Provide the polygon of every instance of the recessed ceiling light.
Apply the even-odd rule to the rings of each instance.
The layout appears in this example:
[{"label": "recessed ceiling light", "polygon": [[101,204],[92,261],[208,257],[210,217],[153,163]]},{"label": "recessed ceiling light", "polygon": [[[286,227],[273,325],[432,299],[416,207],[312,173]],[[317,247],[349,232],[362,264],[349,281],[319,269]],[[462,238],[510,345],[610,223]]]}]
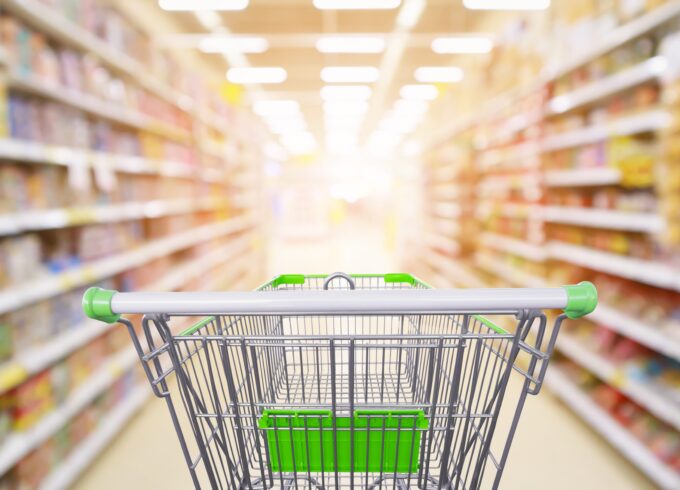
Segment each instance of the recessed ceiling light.
[{"label": "recessed ceiling light", "polygon": [[249,4],[249,0],[159,0],[158,4],[161,9],[168,11],[197,11],[204,10],[223,11],[244,10]]},{"label": "recessed ceiling light", "polygon": [[327,101],[338,100],[365,100],[370,98],[372,94],[372,90],[370,86],[366,85],[340,85],[338,86],[326,86],[321,89],[320,94],[322,99]]},{"label": "recessed ceiling light", "polygon": [[316,48],[319,52],[326,53],[382,53],[385,49],[386,43],[384,38],[375,36],[328,36],[317,39]]},{"label": "recessed ceiling light", "polygon": [[334,101],[332,102],[325,102],[323,107],[325,115],[332,116],[358,116],[363,115],[368,112],[369,106],[367,102],[363,101],[348,102],[342,101]]},{"label": "recessed ceiling light", "polygon": [[433,100],[437,98],[439,94],[437,87],[433,85],[425,84],[413,84],[409,85],[404,85],[400,90],[400,95],[403,99],[410,100]]},{"label": "recessed ceiling light", "polygon": [[371,83],[376,81],[379,75],[379,71],[377,68],[369,66],[333,66],[331,67],[324,67],[321,71],[321,78],[324,82],[331,83],[345,83],[349,82],[360,83]]},{"label": "recessed ceiling light", "polygon": [[443,37],[435,38],[432,42],[431,47],[434,52],[440,54],[482,54],[489,53],[493,47],[493,41],[487,37],[463,37]]},{"label": "recessed ceiling light", "polygon": [[236,67],[228,70],[227,74],[227,78],[230,82],[238,84],[274,84],[284,82],[287,78],[287,74],[286,70],[280,67]]},{"label": "recessed ceiling light", "polygon": [[543,10],[550,7],[551,1],[549,0],[463,0],[463,4],[466,8],[474,10]]},{"label": "recessed ceiling light", "polygon": [[401,0],[314,0],[313,4],[317,9],[326,10],[355,10],[378,9],[393,9],[399,7],[401,3]]},{"label": "recessed ceiling light", "polygon": [[418,82],[427,83],[453,83],[461,81],[463,78],[463,70],[457,67],[420,67],[414,71],[414,77]]},{"label": "recessed ceiling light", "polygon": [[268,115],[281,115],[300,114],[300,107],[297,101],[293,100],[260,100],[253,103],[253,112],[261,116]]},{"label": "recessed ceiling light", "polygon": [[207,36],[200,39],[199,44],[199,50],[205,53],[223,53],[230,52],[253,53],[264,53],[269,47],[269,43],[265,38],[257,37],[243,37],[223,36],[218,35],[214,36]]}]

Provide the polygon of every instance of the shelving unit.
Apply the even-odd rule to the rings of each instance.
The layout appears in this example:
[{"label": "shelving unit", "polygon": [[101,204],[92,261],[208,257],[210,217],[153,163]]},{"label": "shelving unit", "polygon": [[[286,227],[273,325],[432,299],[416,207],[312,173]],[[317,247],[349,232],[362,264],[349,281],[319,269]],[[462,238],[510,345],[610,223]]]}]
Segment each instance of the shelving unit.
[{"label": "shelving unit", "polygon": [[[673,59],[653,50],[645,59],[622,55],[617,58],[629,60],[619,71],[600,59],[649,35],[653,40],[646,45],[658,50],[662,37],[680,25],[680,1],[671,0],[593,40],[585,50],[557,64],[548,62],[539,80],[494,99],[470,116],[447,122],[428,143],[429,152],[458,140],[460,131],[472,130],[475,143],[476,207],[474,214],[482,226],[471,254],[453,261],[441,254],[424,258],[434,285],[467,287],[492,286],[539,287],[554,286],[582,279],[617,281],[621,292],[605,283],[599,307],[578,328],[608,330],[619,342],[633,342],[653,351],[663,365],[665,357],[677,361],[680,349],[677,335],[670,334],[677,324],[664,325],[654,307],[656,321],[644,320],[613,302],[613,298],[637,304],[642,300],[633,287],[643,288],[649,305],[656,305],[658,296],[671,303],[670,295],[680,300],[680,271],[672,252],[658,255],[658,250],[678,250],[677,211],[661,200],[677,191],[674,173],[660,167],[677,163],[677,151],[665,159],[663,149],[673,147],[672,138],[677,138],[677,102],[665,102],[664,92]],[[625,362],[615,363],[594,349],[598,339],[578,336],[571,331],[573,322],[567,322],[558,339],[557,352],[640,406],[646,413],[677,431],[680,427],[680,392],[666,392],[650,380],[635,379]],[[549,370],[548,387],[599,433],[662,488],[680,489],[680,475],[602,408],[553,364]],[[430,188],[438,189],[447,170],[443,161]],[[649,147],[651,166],[640,156]],[[628,102],[632,93],[639,94],[635,103]]]},{"label": "shelving unit", "polygon": [[[260,277],[264,251],[259,226],[262,144],[247,118],[240,118],[241,109],[217,105],[202,93],[210,88],[194,86],[185,91],[182,76],[162,76],[132,51],[120,51],[112,44],[63,15],[59,8],[37,0],[6,0],[1,10],[33,33],[41,33],[52,50],[67,50],[74,56],[88,58],[124,87],[125,97],[98,85],[95,92],[89,85],[67,86],[31,71],[16,62],[11,44],[0,49],[0,97],[61,109],[87,128],[86,137],[52,144],[45,136],[17,136],[16,104],[9,108],[9,121],[0,121],[0,164],[22,176],[55,175],[65,187],[77,185],[73,179],[88,179],[87,189],[61,195],[58,205],[48,201],[5,209],[0,190],[0,245],[27,237],[39,241],[54,237],[82,240],[74,250],[86,243],[85,230],[122,226],[130,235],[122,245],[95,256],[75,257],[65,266],[40,263],[42,273],[5,284],[0,272],[0,329],[14,321],[19,311],[30,317],[31,311],[46,307],[55,308],[78,296],[80,287],[112,282],[121,289],[168,291],[180,289],[250,287]],[[103,359],[84,381],[68,385],[68,395],[51,412],[31,422],[25,430],[0,435],[0,486],[18,470],[24,461],[43,450],[113,385],[137,369],[139,361],[132,347],[127,347]],[[0,397],[10,397],[50,369],[70,369],[66,363],[114,336],[117,327],[91,321],[75,321],[69,327],[15,347],[11,357],[0,358]],[[37,486],[47,489],[66,489],[122,429],[151,393],[147,382],[125,390],[86,438],[71,447]],[[151,46],[147,56],[167,56]],[[110,132],[94,136],[94,127]],[[76,121],[67,118],[59,123],[67,125]]]}]

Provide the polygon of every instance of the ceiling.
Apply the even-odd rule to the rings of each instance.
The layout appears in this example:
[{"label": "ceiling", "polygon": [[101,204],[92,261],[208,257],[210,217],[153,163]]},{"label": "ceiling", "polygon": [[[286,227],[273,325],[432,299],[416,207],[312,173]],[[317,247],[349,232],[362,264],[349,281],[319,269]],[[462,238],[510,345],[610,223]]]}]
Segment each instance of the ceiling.
[{"label": "ceiling", "polygon": [[[259,99],[294,100],[299,102],[307,125],[322,149],[324,142],[324,121],[320,89],[328,84],[322,81],[320,74],[324,66],[372,66],[380,69],[378,81],[370,84],[373,92],[369,102],[370,111],[362,118],[358,141],[366,141],[382,117],[399,97],[399,90],[403,85],[416,83],[414,76],[415,69],[423,66],[450,66],[459,63],[460,58],[480,55],[458,55],[458,59],[451,55],[435,54],[430,47],[435,37],[475,32],[481,13],[464,9],[461,0],[402,0],[400,7],[388,10],[318,10],[310,0],[252,0],[245,10],[219,12],[220,26],[212,30],[238,36],[252,36],[266,38],[270,47],[264,52],[229,56],[221,54],[204,54],[205,59],[223,74],[229,66],[240,65],[259,67],[282,67],[288,72],[284,83],[245,86],[251,101]],[[386,40],[386,50],[374,54],[320,53],[316,48],[317,39],[333,34],[338,35],[377,35]],[[192,12],[166,12],[177,22],[179,33],[159,38],[159,44],[170,49],[196,49],[199,34],[204,35],[210,31]],[[401,11],[425,3],[424,7],[413,26],[400,26],[397,19]]]}]

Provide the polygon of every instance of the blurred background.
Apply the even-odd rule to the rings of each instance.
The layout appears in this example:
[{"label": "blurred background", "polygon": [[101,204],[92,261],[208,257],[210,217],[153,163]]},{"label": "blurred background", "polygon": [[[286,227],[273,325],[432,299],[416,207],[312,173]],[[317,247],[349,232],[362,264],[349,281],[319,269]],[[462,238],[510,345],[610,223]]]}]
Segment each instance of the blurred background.
[{"label": "blurred background", "polygon": [[411,272],[437,287],[542,287],[591,280],[599,287],[601,305],[586,319],[568,322],[562,330],[544,391],[528,400],[503,481],[505,488],[680,489],[680,0],[1,0],[0,9],[0,489],[189,488],[191,484],[164,405],[152,396],[125,330],[85,319],[79,306],[84,289],[92,285],[121,290],[249,290],[278,273]]}]

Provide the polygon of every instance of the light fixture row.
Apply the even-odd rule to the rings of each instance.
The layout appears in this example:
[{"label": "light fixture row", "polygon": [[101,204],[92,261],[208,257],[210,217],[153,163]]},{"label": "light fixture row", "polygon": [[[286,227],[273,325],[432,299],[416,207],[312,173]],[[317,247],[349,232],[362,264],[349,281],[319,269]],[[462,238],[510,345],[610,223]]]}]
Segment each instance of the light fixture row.
[{"label": "light fixture row", "polygon": [[[250,0],[159,0],[159,5],[161,9],[169,11],[237,11],[246,9],[250,5]],[[520,10],[543,10],[550,7],[551,0],[462,0],[463,6],[468,9],[475,10],[499,10],[503,11]],[[380,10],[395,9],[401,6],[401,0],[313,0],[313,5],[319,10]]]},{"label": "light fixture row", "polygon": [[[384,36],[364,36],[344,35],[342,36],[325,36],[318,39],[316,43],[316,48],[319,52],[329,54],[378,54],[384,52],[386,48],[386,40]],[[198,49],[206,53],[219,53],[236,52],[248,54],[266,53],[270,46],[266,37],[249,36],[207,35],[199,40]],[[431,43],[431,50],[438,54],[487,54],[493,49],[493,40],[486,36],[470,36],[452,36],[435,38]]]}]

